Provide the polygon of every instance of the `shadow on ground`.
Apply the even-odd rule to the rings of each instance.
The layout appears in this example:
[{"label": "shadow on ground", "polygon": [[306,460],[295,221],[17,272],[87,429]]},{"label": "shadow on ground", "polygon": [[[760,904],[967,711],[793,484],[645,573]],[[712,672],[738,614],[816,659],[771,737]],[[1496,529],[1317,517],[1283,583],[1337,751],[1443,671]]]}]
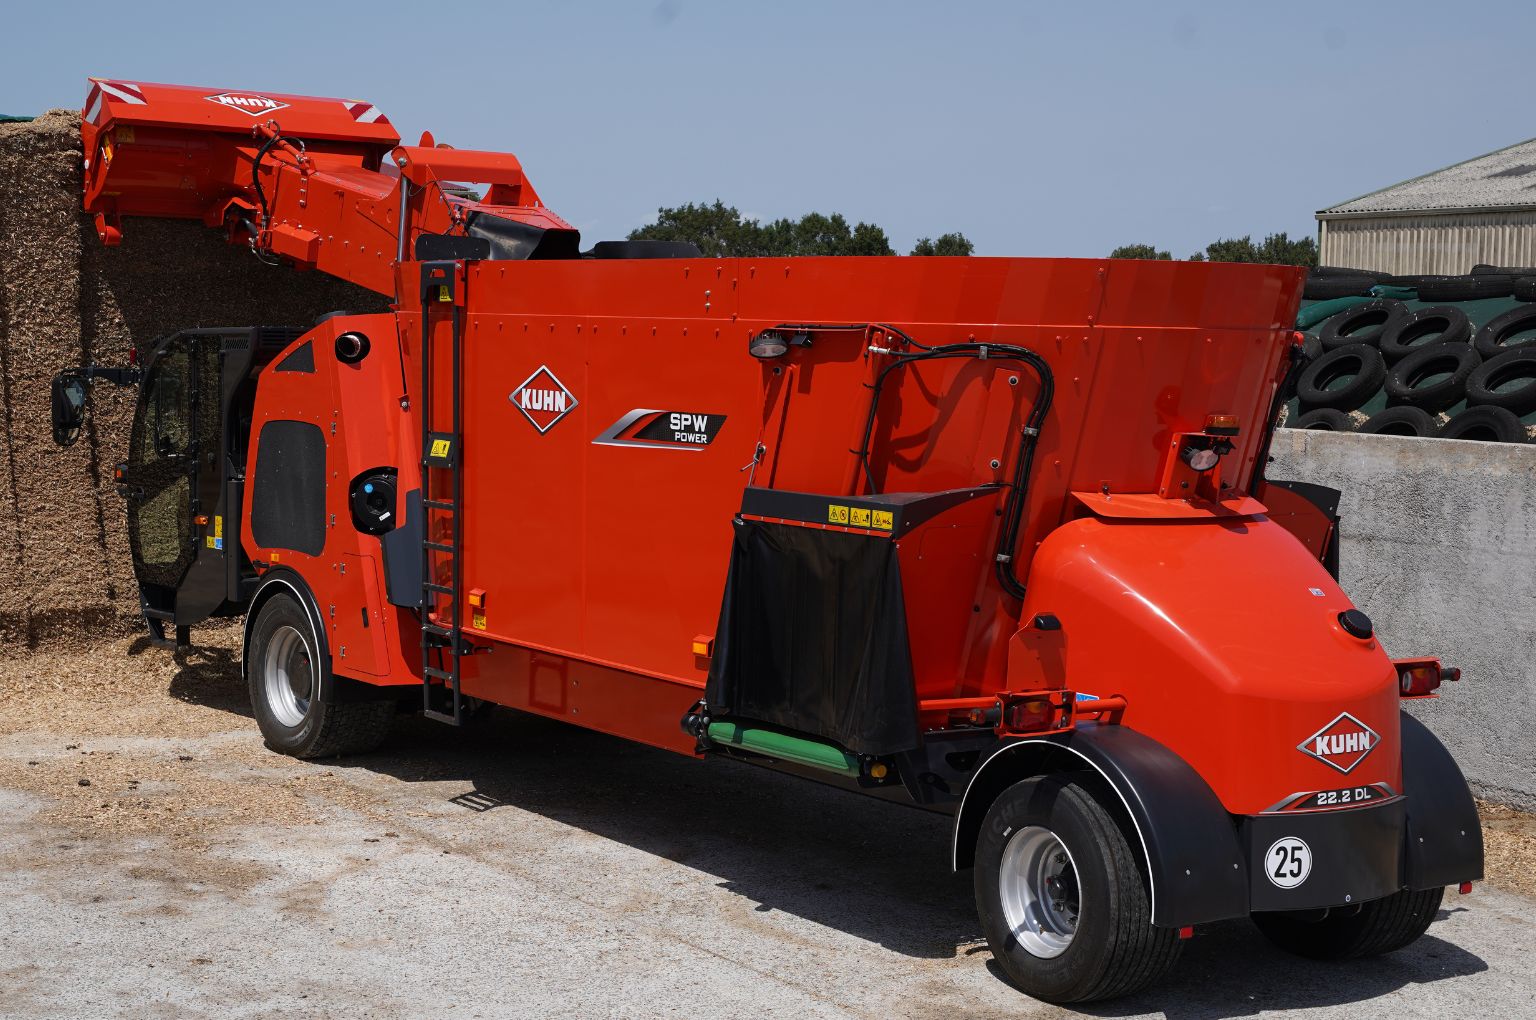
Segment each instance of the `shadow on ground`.
[{"label": "shadow on ground", "polygon": [[[472,813],[513,806],[693,868],[764,912],[783,911],[915,958],[988,957],[973,910],[970,874],[949,871],[949,818],[873,800],[727,760],[698,761],[535,716],[493,708],[459,731],[416,717],[403,716],[381,751],[327,762],[327,767],[360,768],[408,782],[444,782],[462,788],[445,800]],[[1271,947],[1247,921],[1202,927],[1168,982],[1131,998],[1080,1009],[1087,1015],[1110,1018],[1154,1012],[1175,1020],[1218,1020],[1269,1011],[1364,1003],[1405,987],[1486,971],[1484,961],[1431,934],[1404,952],[1373,960],[1331,964],[1291,957]],[[251,715],[236,661],[225,651],[183,654],[171,695],[246,717]],[[989,960],[988,968],[1002,981],[1002,971]]]}]

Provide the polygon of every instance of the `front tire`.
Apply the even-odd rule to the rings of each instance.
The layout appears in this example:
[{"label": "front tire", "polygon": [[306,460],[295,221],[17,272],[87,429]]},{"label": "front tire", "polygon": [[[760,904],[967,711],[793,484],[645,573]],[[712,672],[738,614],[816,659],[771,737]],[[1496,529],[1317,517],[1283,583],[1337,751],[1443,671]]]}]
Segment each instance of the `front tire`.
[{"label": "front tire", "polygon": [[374,750],[386,737],[396,710],[392,699],[326,704],[319,697],[322,686],[330,680],[328,665],[308,615],[296,599],[285,593],[276,593],[262,604],[251,630],[247,651],[246,673],[251,704],[266,745],[272,750],[300,758],[315,758]]},{"label": "front tire", "polygon": [[1040,777],[1017,783],[1003,792],[988,810],[976,848],[975,887],[979,918],[995,958],[1011,981],[1031,996],[1054,1003],[1083,1002],[1126,995],[1163,977],[1176,961],[1182,947],[1175,930],[1152,927],[1149,891],[1137,857],[1117,822],[1089,791],[1066,777]]},{"label": "front tire", "polygon": [[1294,954],[1314,959],[1339,960],[1376,956],[1403,948],[1422,936],[1436,916],[1443,898],[1443,887],[1428,890],[1405,891],[1361,905],[1358,911],[1344,915],[1336,910],[1321,919],[1308,920],[1305,915],[1282,913],[1257,913],[1252,920],[1262,933],[1279,947]]}]

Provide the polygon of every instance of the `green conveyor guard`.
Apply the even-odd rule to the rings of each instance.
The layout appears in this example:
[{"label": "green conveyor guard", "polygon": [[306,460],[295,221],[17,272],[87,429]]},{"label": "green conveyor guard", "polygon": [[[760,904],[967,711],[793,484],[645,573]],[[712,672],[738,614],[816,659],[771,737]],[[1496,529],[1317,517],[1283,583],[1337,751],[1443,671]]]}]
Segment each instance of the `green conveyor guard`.
[{"label": "green conveyor guard", "polygon": [[830,744],[760,727],[755,727],[732,721],[713,721],[708,724],[706,735],[710,742],[800,764],[809,767],[853,777],[859,776],[861,770],[858,758]]}]

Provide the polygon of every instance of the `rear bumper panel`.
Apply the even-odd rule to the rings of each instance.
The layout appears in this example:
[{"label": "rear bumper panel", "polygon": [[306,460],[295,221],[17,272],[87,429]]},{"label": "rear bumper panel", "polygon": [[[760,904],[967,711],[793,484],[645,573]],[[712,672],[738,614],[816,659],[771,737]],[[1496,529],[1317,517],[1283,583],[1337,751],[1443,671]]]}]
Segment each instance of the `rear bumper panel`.
[{"label": "rear bumper panel", "polygon": [[[1249,863],[1251,910],[1256,911],[1301,910],[1357,904],[1384,897],[1403,889],[1403,861],[1407,820],[1406,800],[1400,798],[1370,808],[1304,813],[1281,813],[1244,817],[1239,828]],[[1280,847],[1292,839],[1304,842],[1311,865],[1303,880],[1290,889],[1283,886],[1288,863]]]}]

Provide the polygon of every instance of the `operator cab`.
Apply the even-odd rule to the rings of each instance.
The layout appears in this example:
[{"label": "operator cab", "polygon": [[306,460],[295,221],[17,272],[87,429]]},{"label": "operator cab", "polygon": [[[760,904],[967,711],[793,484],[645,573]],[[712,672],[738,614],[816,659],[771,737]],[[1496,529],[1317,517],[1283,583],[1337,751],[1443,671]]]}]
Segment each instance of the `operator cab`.
[{"label": "operator cab", "polygon": [[145,621],[156,644],[186,646],[190,626],[210,617],[242,613],[256,579],[240,543],[240,508],[243,495],[245,456],[257,371],[301,334],[290,328],[189,329],[154,342],[141,369],[105,369],[94,366],[62,372],[54,379],[52,397],[55,442],[69,446],[81,432],[89,405],[86,383],[97,379],[140,386],[126,458],[114,468],[114,481],[125,500],[129,543]]}]

